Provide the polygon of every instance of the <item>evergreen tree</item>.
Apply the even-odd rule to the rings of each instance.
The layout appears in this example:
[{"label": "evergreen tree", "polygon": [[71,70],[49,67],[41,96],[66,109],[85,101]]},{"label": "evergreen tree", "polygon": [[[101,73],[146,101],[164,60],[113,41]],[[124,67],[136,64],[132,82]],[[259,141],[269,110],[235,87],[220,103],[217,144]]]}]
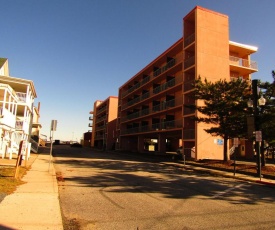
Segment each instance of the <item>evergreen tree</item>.
[{"label": "evergreen tree", "polygon": [[[261,82],[259,86],[262,91],[261,93],[262,95],[266,100],[266,104],[260,108],[260,112],[259,117],[260,128],[262,131],[262,136],[264,141],[270,146],[274,146],[275,144],[275,131],[274,133],[275,127],[275,71],[272,71],[273,82],[272,83],[266,82]],[[261,147],[262,165],[265,166],[265,149],[264,142],[262,142]]]},{"label": "evergreen tree", "polygon": [[194,96],[197,101],[196,105],[186,107],[194,107],[199,112],[196,117],[196,121],[214,125],[204,131],[214,136],[221,136],[224,140],[224,154],[223,159],[225,161],[229,160],[229,155],[227,151],[227,143],[230,138],[239,137],[244,137],[247,132],[247,120],[246,116],[247,102],[244,98],[248,97],[250,93],[250,86],[248,81],[244,81],[240,79],[230,81],[222,80],[211,83],[206,78],[203,82],[200,76],[195,82],[195,87]]}]

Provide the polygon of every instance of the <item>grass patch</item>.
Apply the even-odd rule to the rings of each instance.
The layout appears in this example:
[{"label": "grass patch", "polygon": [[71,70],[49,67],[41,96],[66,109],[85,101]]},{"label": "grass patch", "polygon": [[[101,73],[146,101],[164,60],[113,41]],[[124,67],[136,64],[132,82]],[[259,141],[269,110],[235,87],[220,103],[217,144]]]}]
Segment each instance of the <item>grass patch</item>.
[{"label": "grass patch", "polygon": [[15,171],[15,167],[0,167],[0,193],[9,194],[13,193],[19,185],[26,183],[22,181],[23,176],[24,176],[29,168],[30,167],[21,167],[19,168],[18,179],[15,179],[14,177]]}]

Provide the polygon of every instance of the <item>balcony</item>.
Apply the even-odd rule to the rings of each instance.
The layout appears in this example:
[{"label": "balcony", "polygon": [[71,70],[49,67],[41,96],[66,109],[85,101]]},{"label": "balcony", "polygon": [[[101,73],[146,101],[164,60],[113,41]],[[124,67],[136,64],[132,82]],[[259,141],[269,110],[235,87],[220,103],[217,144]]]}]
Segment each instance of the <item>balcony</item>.
[{"label": "balcony", "polygon": [[239,76],[242,76],[253,73],[258,71],[258,69],[257,62],[246,59],[238,58],[240,57],[230,56],[229,58],[230,66],[230,70],[239,73]]},{"label": "balcony", "polygon": [[24,102],[24,104],[27,100],[26,97],[26,93],[24,93],[16,92],[16,94],[19,100],[19,102]]},{"label": "balcony", "polygon": [[194,65],[195,63],[195,56],[191,56],[193,57],[187,58],[184,62],[184,69],[186,69]]},{"label": "balcony", "polygon": [[88,127],[93,127],[93,125],[94,124],[90,123],[89,122]]},{"label": "balcony", "polygon": [[186,47],[191,44],[195,41],[195,33],[192,34],[185,39],[184,40],[184,47]]},{"label": "balcony", "polygon": [[184,92],[191,90],[193,90],[195,87],[195,80],[190,80],[192,81],[184,81],[183,88]]},{"label": "balcony", "polygon": [[182,96],[168,101],[161,101],[159,105],[152,106],[154,107],[152,108],[147,108],[134,113],[128,115],[121,118],[122,123],[123,122],[142,117],[149,115],[153,114],[152,113],[156,114],[155,113],[169,110],[170,109],[178,106],[182,106],[183,102]]},{"label": "balcony", "polygon": [[182,53],[180,53],[178,54],[165,64],[153,72],[152,76],[149,76],[149,75],[144,78],[139,82],[136,83],[131,87],[127,90],[121,93],[122,97],[124,97],[126,96],[137,89],[141,87],[151,80],[152,80],[153,77],[156,77],[165,72],[169,69],[178,64],[181,62],[182,62]]},{"label": "balcony", "polygon": [[17,120],[16,123],[15,129],[19,131],[22,131],[27,134],[29,131],[29,123],[25,121],[23,121]]},{"label": "balcony", "polygon": [[161,92],[167,89],[167,88],[175,86],[176,83],[175,79],[176,78],[172,79],[169,81],[153,89],[153,93],[156,94]]},{"label": "balcony", "polygon": [[159,75],[175,65],[176,63],[176,59],[173,59],[171,60],[166,64],[160,68],[155,71],[154,70],[153,76],[155,77]]},{"label": "balcony", "polygon": [[121,130],[121,135],[133,134],[145,132],[155,132],[169,130],[173,129],[177,129],[182,128],[182,119],[178,120],[175,120],[158,123],[152,124],[151,126],[149,125],[137,127]]},{"label": "balcony", "polygon": [[146,99],[150,97],[150,95],[159,93],[169,89],[181,83],[182,83],[182,76],[177,76],[173,79],[172,79],[165,83],[157,87],[152,90],[145,93],[141,95],[136,97],[128,102],[122,105],[122,110],[123,110]]},{"label": "balcony", "polygon": [[102,125],[97,125],[95,129],[96,133],[97,132],[101,130],[106,130],[106,125],[104,124]]},{"label": "balcony", "polygon": [[193,108],[184,107],[184,115],[188,115],[193,114],[197,111],[195,110],[197,109]]},{"label": "balcony", "polygon": [[97,123],[98,123],[107,119],[107,118],[106,114],[105,116],[100,117],[95,120],[96,122]]}]

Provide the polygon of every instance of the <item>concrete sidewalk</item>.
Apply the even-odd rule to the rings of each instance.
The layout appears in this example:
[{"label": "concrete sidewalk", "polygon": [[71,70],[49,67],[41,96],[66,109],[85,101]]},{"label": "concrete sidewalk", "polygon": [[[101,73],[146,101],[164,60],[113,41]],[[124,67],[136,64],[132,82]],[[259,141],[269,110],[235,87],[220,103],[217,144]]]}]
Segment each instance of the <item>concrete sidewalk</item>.
[{"label": "concrete sidewalk", "polygon": [[204,167],[199,164],[195,163],[196,162],[187,161],[185,165],[184,166],[183,162],[178,163],[168,162],[170,163],[166,162],[164,163],[168,165],[173,165],[179,167],[183,167],[191,169],[195,171],[205,172],[214,175],[219,175],[225,177],[236,178],[234,179],[242,180],[254,183],[258,183],[273,186],[275,186],[275,180],[273,179],[266,178],[262,177],[260,180],[260,178],[242,173],[237,170],[234,176],[234,172],[229,171],[225,171],[217,169],[210,168]]},{"label": "concrete sidewalk", "polygon": [[58,189],[55,172],[53,165],[49,163],[49,154],[38,154],[30,157],[36,157],[32,163],[31,168],[23,178],[24,184],[19,186],[13,194],[6,196],[0,204],[0,229],[13,229],[34,230],[51,229],[58,230],[63,228],[60,206],[59,201]]}]

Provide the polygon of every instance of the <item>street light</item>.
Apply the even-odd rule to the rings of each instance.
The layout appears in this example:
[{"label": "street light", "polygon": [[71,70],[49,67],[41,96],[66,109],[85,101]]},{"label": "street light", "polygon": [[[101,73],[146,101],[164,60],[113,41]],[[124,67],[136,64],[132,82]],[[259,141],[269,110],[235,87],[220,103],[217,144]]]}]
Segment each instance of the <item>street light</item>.
[{"label": "street light", "polygon": [[258,88],[258,80],[257,79],[253,80],[252,81],[252,86],[253,102],[250,98],[247,103],[248,107],[253,107],[254,122],[255,134],[256,139],[255,142],[255,147],[257,159],[257,177],[258,175],[261,180],[261,164],[260,147],[259,142],[263,141],[262,140],[262,134],[260,130],[259,119],[259,110],[258,105],[261,106],[265,105],[266,100],[265,100],[262,95],[260,99],[259,97]]}]

